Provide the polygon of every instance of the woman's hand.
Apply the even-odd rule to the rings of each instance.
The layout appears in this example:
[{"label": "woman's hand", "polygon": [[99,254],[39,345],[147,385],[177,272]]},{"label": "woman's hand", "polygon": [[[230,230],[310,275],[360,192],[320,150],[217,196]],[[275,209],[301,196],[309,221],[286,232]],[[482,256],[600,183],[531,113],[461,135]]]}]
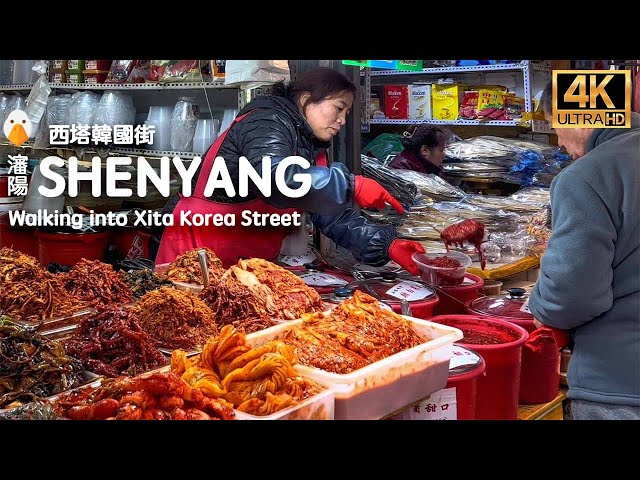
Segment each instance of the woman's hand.
[{"label": "woman's hand", "polygon": [[413,275],[418,275],[420,272],[412,257],[413,253],[425,253],[424,247],[418,242],[407,240],[396,239],[391,242],[388,251],[389,258]]},{"label": "woman's hand", "polygon": [[362,207],[369,208],[374,208],[380,210],[384,209],[386,203],[390,204],[398,213],[403,214],[405,210],[400,203],[392,196],[378,183],[374,180],[359,175],[355,175],[355,182],[354,201]]}]

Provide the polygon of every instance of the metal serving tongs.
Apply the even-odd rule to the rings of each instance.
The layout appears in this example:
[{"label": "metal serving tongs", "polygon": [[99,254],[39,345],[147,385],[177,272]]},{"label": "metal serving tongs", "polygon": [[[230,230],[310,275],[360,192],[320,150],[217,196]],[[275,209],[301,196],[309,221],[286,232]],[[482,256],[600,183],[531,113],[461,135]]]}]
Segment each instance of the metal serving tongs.
[{"label": "metal serving tongs", "polygon": [[385,281],[393,281],[399,278],[412,281],[416,281],[416,277],[413,276],[399,267],[395,269],[379,272],[359,269],[353,266],[350,273],[354,277],[355,281],[347,285],[346,288],[353,288],[364,285],[367,292],[381,302],[391,307],[396,304],[400,304],[402,315],[413,316],[409,302],[405,299],[401,299],[397,301],[381,299],[368,283],[369,280],[378,279]]},{"label": "metal serving tongs", "polygon": [[198,252],[198,257],[201,268],[203,284],[206,289],[210,281],[208,266],[208,262],[205,249],[199,249]]}]

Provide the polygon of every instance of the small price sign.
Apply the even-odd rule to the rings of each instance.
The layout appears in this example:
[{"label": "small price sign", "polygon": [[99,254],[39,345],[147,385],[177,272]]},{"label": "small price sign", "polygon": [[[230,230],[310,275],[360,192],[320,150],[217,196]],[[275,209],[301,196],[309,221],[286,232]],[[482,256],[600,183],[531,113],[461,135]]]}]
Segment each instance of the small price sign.
[{"label": "small price sign", "polygon": [[424,299],[431,293],[429,289],[418,283],[409,281],[403,281],[393,287],[386,292],[389,295],[402,300],[412,301]]}]

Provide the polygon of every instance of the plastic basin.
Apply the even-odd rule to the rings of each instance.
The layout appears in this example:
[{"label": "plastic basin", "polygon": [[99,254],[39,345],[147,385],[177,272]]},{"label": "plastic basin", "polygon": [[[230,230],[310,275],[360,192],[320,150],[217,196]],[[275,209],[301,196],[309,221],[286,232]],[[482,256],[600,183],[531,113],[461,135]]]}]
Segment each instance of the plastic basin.
[{"label": "plastic basin", "polygon": [[[459,285],[463,283],[467,269],[472,263],[471,257],[463,253],[454,251],[449,252],[435,253],[413,253],[412,258],[421,272],[421,279],[430,285],[447,287]],[[460,267],[441,267],[428,264],[428,262],[441,258],[448,258],[456,260],[460,263]]]},{"label": "plastic basin", "polygon": [[90,260],[102,260],[109,243],[112,233],[110,232],[88,233],[52,233],[40,231],[36,231],[36,235],[38,246],[38,259],[42,266],[46,267],[50,263],[55,263],[72,266],[83,258]]}]

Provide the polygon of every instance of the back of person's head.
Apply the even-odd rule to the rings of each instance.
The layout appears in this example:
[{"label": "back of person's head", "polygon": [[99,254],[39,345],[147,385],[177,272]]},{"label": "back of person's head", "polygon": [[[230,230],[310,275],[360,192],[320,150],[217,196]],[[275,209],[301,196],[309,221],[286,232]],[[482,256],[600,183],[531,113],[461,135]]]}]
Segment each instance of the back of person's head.
[{"label": "back of person's head", "polygon": [[276,83],[273,87],[273,95],[287,98],[298,106],[300,98],[305,92],[310,94],[304,105],[301,105],[302,109],[311,103],[317,103],[345,92],[351,92],[355,95],[357,89],[356,85],[352,82],[343,74],[334,69],[323,67],[305,71],[299,78],[286,84],[282,81]]},{"label": "back of person's head", "polygon": [[552,100],[553,92],[553,87],[552,82],[548,82],[546,86],[541,95],[540,102],[540,106],[545,115],[549,117],[552,115],[553,103],[553,98]]},{"label": "back of person's head", "polygon": [[404,148],[417,154],[423,145],[430,149],[436,147],[444,148],[447,140],[447,134],[440,128],[434,125],[425,124],[421,124],[411,131],[406,131],[404,132],[401,140]]}]

